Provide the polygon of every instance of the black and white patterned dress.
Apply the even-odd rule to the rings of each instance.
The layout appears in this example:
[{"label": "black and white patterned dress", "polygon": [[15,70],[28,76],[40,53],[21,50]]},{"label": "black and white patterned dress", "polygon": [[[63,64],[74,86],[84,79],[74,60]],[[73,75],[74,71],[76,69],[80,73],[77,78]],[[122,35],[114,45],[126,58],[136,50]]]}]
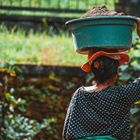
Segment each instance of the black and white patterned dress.
[{"label": "black and white patterned dress", "polygon": [[125,85],[117,86],[113,86],[115,87],[110,86],[100,91],[91,93],[92,92],[87,92],[84,87],[85,86],[80,87],[73,95],[69,106],[65,120],[63,131],[63,139],[66,140],[72,140],[80,138],[82,138],[90,136],[96,136],[109,135],[116,138],[120,140],[129,140],[130,130],[130,108],[133,103],[139,100],[140,100],[140,80],[138,77],[138,79]]}]

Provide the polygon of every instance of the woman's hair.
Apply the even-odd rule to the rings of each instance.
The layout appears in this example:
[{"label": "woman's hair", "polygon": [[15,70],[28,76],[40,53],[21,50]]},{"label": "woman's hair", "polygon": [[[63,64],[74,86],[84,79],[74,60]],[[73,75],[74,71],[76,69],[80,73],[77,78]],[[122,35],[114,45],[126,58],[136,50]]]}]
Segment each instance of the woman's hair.
[{"label": "woman's hair", "polygon": [[105,56],[101,56],[97,58],[91,63],[91,71],[92,71],[94,75],[94,79],[97,84],[105,83],[106,82],[113,79],[117,74],[118,70],[118,66],[119,62],[118,61]]}]

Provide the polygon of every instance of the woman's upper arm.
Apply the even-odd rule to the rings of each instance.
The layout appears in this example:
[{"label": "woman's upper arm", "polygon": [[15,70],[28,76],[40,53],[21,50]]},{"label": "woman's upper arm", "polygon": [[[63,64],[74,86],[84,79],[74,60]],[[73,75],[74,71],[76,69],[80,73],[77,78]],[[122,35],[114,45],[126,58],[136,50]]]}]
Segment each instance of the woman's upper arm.
[{"label": "woman's upper arm", "polygon": [[77,99],[77,94],[79,89],[77,89],[74,93],[72,97],[68,108],[67,111],[64,124],[62,136],[63,140],[67,140],[68,134],[68,130],[69,124],[71,120],[69,119],[71,119],[71,115],[72,115],[75,103]]},{"label": "woman's upper arm", "polygon": [[121,98],[122,96],[126,101],[127,102],[130,104],[132,104],[139,100],[140,100],[140,78],[137,78],[137,79],[133,81],[128,83],[129,84],[119,86],[119,93],[121,94]]}]

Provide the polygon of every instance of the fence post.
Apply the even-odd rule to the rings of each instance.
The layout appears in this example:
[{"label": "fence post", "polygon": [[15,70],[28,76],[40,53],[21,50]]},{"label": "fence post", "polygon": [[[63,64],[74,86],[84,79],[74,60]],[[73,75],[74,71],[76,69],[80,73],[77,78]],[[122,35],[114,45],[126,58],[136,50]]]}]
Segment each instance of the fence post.
[{"label": "fence post", "polygon": [[60,0],[58,0],[57,6],[59,7],[57,8],[61,8]]},{"label": "fence post", "polygon": [[86,0],[86,4],[88,8],[89,6],[89,0]]},{"label": "fence post", "polygon": [[104,3],[106,6],[108,2],[108,0],[105,0]]},{"label": "fence post", "polygon": [[19,1],[19,6],[22,7],[22,0]]},{"label": "fence post", "polygon": [[14,1],[10,0],[10,6],[12,6],[13,2]]},{"label": "fence post", "polygon": [[2,6],[2,0],[0,1],[0,5]]},{"label": "fence post", "polygon": [[43,0],[39,0],[39,7],[41,7],[41,1]]},{"label": "fence post", "polygon": [[79,0],[77,0],[76,3],[76,8],[79,9]]},{"label": "fence post", "polygon": [[51,5],[51,0],[47,0],[48,6],[46,7],[50,7]]},{"label": "fence post", "polygon": [[68,0],[67,3],[67,7],[69,10],[70,6],[70,0]]},{"label": "fence post", "polygon": [[29,7],[33,6],[32,5],[32,0],[29,0]]}]

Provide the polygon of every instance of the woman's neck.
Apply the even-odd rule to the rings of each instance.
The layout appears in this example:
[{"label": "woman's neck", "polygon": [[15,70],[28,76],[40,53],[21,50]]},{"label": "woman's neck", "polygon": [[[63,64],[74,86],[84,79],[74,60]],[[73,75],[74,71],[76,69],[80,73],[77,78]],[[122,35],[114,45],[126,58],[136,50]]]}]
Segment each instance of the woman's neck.
[{"label": "woman's neck", "polygon": [[110,81],[100,84],[96,84],[96,83],[92,86],[86,87],[86,91],[91,92],[95,92],[100,91],[110,86],[114,86],[115,81],[113,80],[111,81]]}]

